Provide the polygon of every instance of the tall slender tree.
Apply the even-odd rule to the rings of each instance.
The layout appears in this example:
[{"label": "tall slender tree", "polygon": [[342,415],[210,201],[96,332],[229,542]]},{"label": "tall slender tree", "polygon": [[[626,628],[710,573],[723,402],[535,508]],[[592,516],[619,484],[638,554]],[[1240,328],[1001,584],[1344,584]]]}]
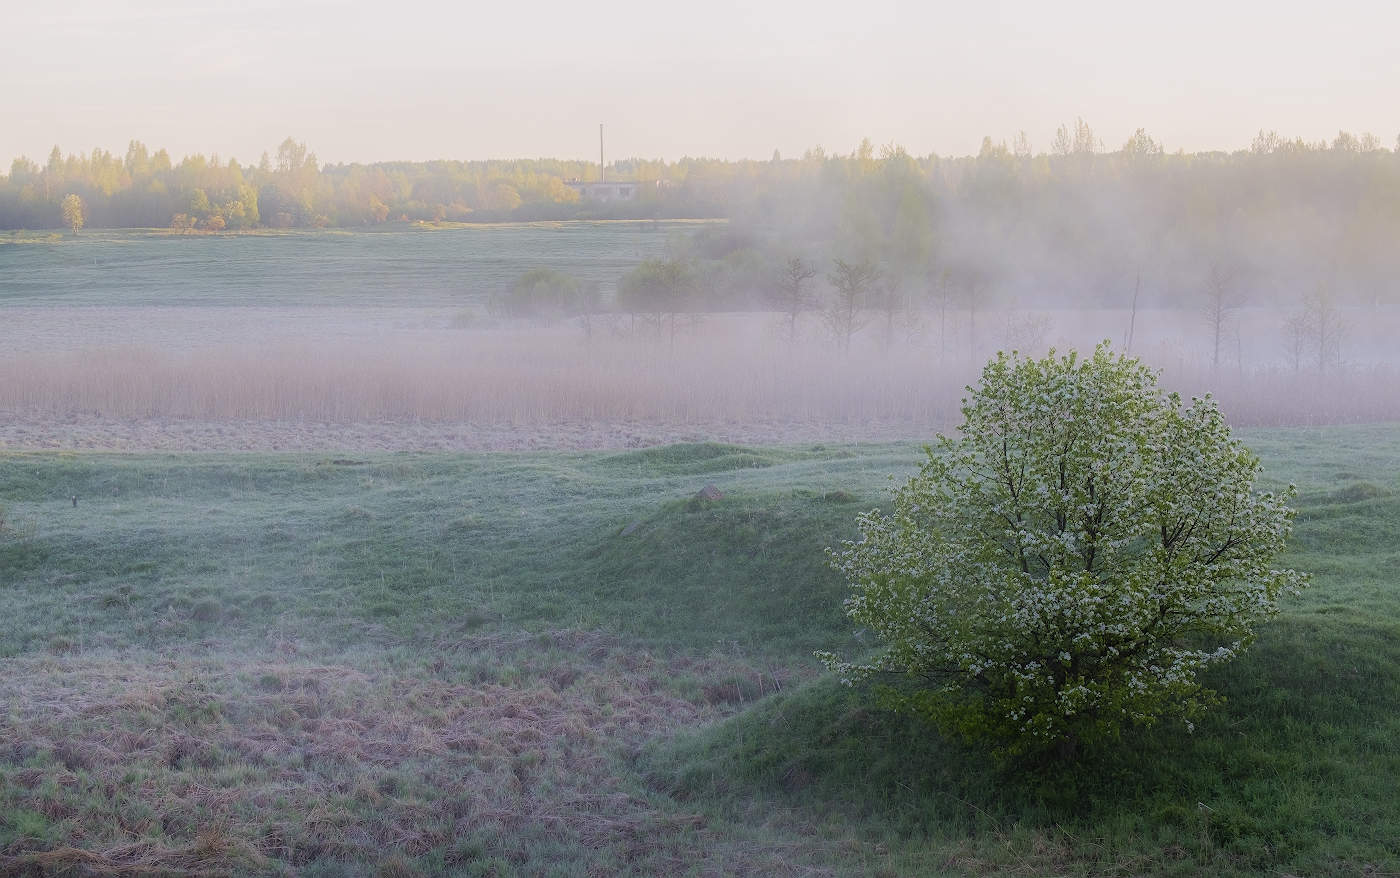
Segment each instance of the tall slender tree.
[{"label": "tall slender tree", "polygon": [[1211,340],[1212,353],[1211,361],[1213,370],[1218,370],[1221,356],[1222,343],[1226,338],[1226,333],[1245,301],[1237,289],[1237,270],[1234,264],[1222,259],[1211,260],[1202,285],[1202,316],[1207,325]]},{"label": "tall slender tree", "polygon": [[81,198],[76,194],[69,193],[64,199],[61,206],[61,213],[64,224],[70,228],[75,236],[85,225],[84,205]]},{"label": "tall slender tree", "polygon": [[881,272],[868,258],[854,264],[836,258],[832,272],[827,277],[833,288],[833,295],[824,313],[825,319],[833,337],[842,352],[849,352],[852,338],[868,321],[867,312],[871,291],[881,278]]},{"label": "tall slender tree", "polygon": [[771,301],[784,315],[787,322],[789,343],[795,342],[797,335],[797,324],[800,313],[812,307],[814,299],[806,283],[816,275],[816,268],[795,255],[786,262],[781,275],[770,296]]}]

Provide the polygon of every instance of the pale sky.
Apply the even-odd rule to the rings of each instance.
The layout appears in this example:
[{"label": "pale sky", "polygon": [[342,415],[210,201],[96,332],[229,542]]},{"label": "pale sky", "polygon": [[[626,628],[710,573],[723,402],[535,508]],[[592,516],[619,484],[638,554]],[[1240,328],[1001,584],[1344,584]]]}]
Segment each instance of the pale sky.
[{"label": "pale sky", "polygon": [[247,0],[229,4],[168,0],[3,0],[0,35],[0,174],[21,153],[42,162],[55,142],[66,152],[102,147],[121,155],[132,138],[173,154],[212,153],[250,163],[291,134],[328,162],[523,157],[596,157],[598,122],[607,123],[608,155],[660,158],[797,156],[812,145],[846,154],[866,137],[920,154],[974,154],[984,134],[1008,140],[1024,128],[1037,152],[1047,149],[1057,126],[1082,116],[1111,149],[1143,126],[1170,150],[1242,149],[1262,127],[1313,140],[1369,131],[1393,148],[1400,125],[1400,3],[1191,0],[1173,3],[1093,2],[902,2],[898,0],[643,2],[389,3],[382,0]]}]

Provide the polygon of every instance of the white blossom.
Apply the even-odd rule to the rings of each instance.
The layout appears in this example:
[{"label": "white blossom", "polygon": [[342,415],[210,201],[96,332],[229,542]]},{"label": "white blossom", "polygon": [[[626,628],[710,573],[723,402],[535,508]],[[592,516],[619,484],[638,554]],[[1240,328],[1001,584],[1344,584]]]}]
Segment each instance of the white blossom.
[{"label": "white blossom", "polygon": [[1147,724],[1172,713],[1191,715],[1207,697],[1197,681],[1201,669],[1236,656],[1252,640],[1256,624],[1277,612],[1277,599],[1306,585],[1303,574],[1272,566],[1291,531],[1293,487],[1279,494],[1254,492],[1261,464],[1231,433],[1211,397],[1183,401],[1157,389],[1155,375],[1138,361],[1113,355],[1102,344],[1090,358],[1051,355],[1039,361],[1001,354],[985,367],[979,385],[964,405],[959,440],[941,437],[919,473],[897,492],[893,512],[869,511],[858,516],[859,538],[829,552],[833,566],[852,584],[846,613],[883,639],[883,649],[870,663],[850,664],[827,652],[821,658],[849,685],[882,670],[947,681],[932,688],[942,697],[916,702],[962,729],[981,729],[1013,749],[1030,749],[1112,731],[1122,724]]}]

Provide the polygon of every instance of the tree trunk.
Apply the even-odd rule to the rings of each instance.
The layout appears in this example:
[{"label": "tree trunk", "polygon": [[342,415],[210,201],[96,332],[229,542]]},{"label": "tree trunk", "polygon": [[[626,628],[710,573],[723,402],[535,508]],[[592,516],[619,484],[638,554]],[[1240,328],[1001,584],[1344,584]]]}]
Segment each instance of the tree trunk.
[{"label": "tree trunk", "polygon": [[1054,750],[1055,757],[1058,761],[1067,762],[1072,762],[1077,758],[1079,742],[1077,735],[1070,735],[1058,742]]}]

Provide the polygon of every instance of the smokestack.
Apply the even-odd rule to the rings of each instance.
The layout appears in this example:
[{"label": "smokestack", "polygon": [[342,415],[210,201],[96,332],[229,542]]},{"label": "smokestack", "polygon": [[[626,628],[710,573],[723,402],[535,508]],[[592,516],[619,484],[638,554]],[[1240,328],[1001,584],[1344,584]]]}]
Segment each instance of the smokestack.
[{"label": "smokestack", "polygon": [[605,165],[604,158],[603,135],[603,125],[601,122],[599,126],[600,148],[600,183],[605,182]]}]

